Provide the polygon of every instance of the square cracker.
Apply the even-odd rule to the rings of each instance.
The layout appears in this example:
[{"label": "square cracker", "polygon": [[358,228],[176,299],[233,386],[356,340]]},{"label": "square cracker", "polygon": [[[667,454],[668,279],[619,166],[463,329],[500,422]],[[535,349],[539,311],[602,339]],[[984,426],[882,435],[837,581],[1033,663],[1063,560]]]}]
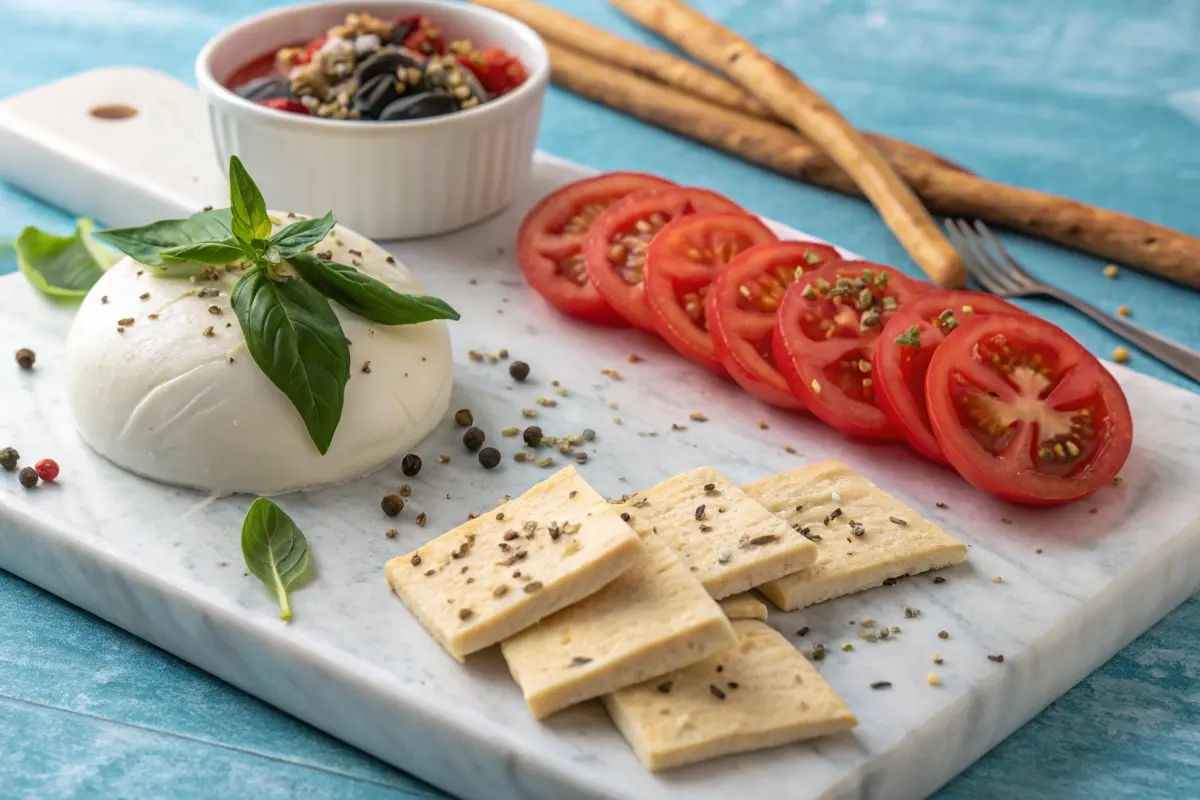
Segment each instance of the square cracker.
[{"label": "square cracker", "polygon": [[730,620],[751,619],[765,622],[768,618],[768,607],[752,593],[743,593],[724,598],[718,601],[722,610]]},{"label": "square cracker", "polygon": [[465,656],[498,642],[593,593],[640,560],[643,548],[638,536],[621,519],[617,510],[568,467],[512,500],[402,556],[390,560],[386,566],[387,583],[450,654],[461,662]]},{"label": "square cracker", "polygon": [[724,476],[710,467],[703,467],[676,476],[640,493],[624,504],[631,523],[641,535],[654,531],[673,549],[715,599],[746,591],[773,579],[794,573],[813,564],[819,555],[815,544],[767,510]]},{"label": "square cracker", "polygon": [[967,558],[967,547],[839,461],[825,461],[772,476],[742,487],[747,493],[792,525],[807,529],[818,537],[819,558],[812,567],[762,585],[759,590],[783,610],[793,610],[882,585],[884,581],[964,562]]},{"label": "square cracker", "polygon": [[734,646],[737,642],[730,623],[716,603],[667,546],[652,534],[644,537],[644,553],[636,564],[600,591],[501,643],[502,653],[534,716],[539,719],[569,706],[668,672]]},{"label": "square cracker", "polygon": [[771,747],[849,730],[857,724],[857,718],[814,668],[782,635],[762,622],[741,619],[732,623],[740,641],[736,647],[680,670],[606,696],[603,702],[611,718],[646,767],[656,772],[729,754]]}]

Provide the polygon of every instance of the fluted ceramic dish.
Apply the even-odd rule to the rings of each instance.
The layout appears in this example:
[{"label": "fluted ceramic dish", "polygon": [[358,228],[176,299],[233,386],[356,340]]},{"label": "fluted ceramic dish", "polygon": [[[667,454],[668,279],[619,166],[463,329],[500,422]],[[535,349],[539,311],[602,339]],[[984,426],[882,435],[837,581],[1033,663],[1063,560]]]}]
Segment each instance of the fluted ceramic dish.
[{"label": "fluted ceramic dish", "polygon": [[[549,58],[541,38],[523,23],[488,9],[458,2],[365,2],[349,0],[276,9],[251,17],[224,30],[205,45],[195,63],[196,80],[207,105],[209,122],[221,168],[236,154],[246,165],[270,203],[315,216],[336,208],[339,221],[373,239],[404,239],[439,234],[473,224],[509,206],[530,172],[549,71]],[[421,14],[436,20],[448,40],[468,39],[480,46],[498,46],[522,59],[528,74],[526,82],[512,92],[471,109],[439,117],[393,122],[331,120],[268,109],[238,96],[224,85],[235,70],[265,53],[311,39],[343,21],[346,14],[365,12],[390,20],[401,14]]]}]

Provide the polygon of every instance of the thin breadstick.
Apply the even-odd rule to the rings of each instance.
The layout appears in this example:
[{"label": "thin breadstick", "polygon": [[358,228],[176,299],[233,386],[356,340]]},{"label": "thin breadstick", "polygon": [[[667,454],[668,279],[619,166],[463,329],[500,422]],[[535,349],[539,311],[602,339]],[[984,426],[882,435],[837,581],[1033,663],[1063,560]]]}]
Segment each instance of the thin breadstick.
[{"label": "thin breadstick", "polygon": [[964,285],[965,275],[962,260],[913,191],[890,166],[885,158],[831,105],[787,69],[768,58],[746,40],[678,0],[610,0],[616,6],[643,25],[664,36],[701,61],[724,73],[830,155],[854,180],[910,255],[935,283],[946,288]]},{"label": "thin breadstick", "polygon": [[[876,143],[934,213],[976,218],[1094,254],[1111,261],[1150,272],[1200,289],[1200,239],[1126,215],[1050,194],[991,181],[931,163],[928,159],[908,155],[908,145],[893,146],[885,139]],[[608,65],[570,49],[550,43],[552,78],[556,84],[587,98],[777,172],[850,195],[862,196],[855,182],[822,151],[790,128],[742,114]]]}]

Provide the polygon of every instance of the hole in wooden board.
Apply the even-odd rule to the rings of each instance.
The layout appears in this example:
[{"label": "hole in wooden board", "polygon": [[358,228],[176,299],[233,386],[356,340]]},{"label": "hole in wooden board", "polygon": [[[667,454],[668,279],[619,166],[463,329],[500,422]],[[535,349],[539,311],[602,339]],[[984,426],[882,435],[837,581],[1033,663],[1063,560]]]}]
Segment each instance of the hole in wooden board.
[{"label": "hole in wooden board", "polygon": [[108,121],[123,120],[135,117],[138,113],[137,109],[128,105],[118,104],[95,106],[89,110],[89,114],[94,117],[99,119]]}]

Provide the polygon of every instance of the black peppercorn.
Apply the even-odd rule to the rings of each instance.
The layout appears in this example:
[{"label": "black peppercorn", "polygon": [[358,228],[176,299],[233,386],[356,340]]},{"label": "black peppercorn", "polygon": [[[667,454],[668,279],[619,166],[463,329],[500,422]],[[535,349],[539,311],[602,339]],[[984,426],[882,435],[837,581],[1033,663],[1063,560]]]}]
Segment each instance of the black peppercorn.
[{"label": "black peppercorn", "polygon": [[523,441],[530,447],[536,447],[540,446],[543,436],[543,432],[540,426],[528,426],[523,433]]},{"label": "black peppercorn", "polygon": [[462,409],[457,411],[454,418],[456,422],[459,426],[466,427],[473,425],[474,420],[472,412],[468,409]]},{"label": "black peppercorn", "polygon": [[33,488],[38,484],[39,477],[36,471],[30,467],[24,467],[19,474],[19,481],[22,486],[26,488]]},{"label": "black peppercorn", "polygon": [[496,448],[488,447],[481,450],[478,457],[481,465],[487,469],[491,469],[497,466],[501,460],[501,454]]},{"label": "black peppercorn", "polygon": [[407,454],[402,460],[402,471],[404,475],[410,477],[415,476],[420,472],[422,465],[422,461],[420,457],[415,454]]},{"label": "black peppercorn", "polygon": [[486,438],[485,433],[480,429],[476,427],[470,427],[464,434],[462,439],[463,443],[468,450],[472,452],[479,450]]},{"label": "black peppercorn", "polygon": [[16,352],[15,359],[22,369],[29,370],[33,368],[36,358],[35,352],[27,348],[21,348]]},{"label": "black peppercorn", "polygon": [[381,508],[386,515],[391,516],[397,516],[403,509],[405,504],[403,499],[398,494],[390,494],[383,497],[381,501]]},{"label": "black peppercorn", "polygon": [[513,361],[509,368],[510,376],[514,379],[522,382],[526,380],[530,372],[530,367],[526,362],[520,361]]},{"label": "black peppercorn", "polygon": [[0,450],[0,466],[9,471],[14,470],[19,460],[19,454],[17,450],[11,447],[6,447]]}]

